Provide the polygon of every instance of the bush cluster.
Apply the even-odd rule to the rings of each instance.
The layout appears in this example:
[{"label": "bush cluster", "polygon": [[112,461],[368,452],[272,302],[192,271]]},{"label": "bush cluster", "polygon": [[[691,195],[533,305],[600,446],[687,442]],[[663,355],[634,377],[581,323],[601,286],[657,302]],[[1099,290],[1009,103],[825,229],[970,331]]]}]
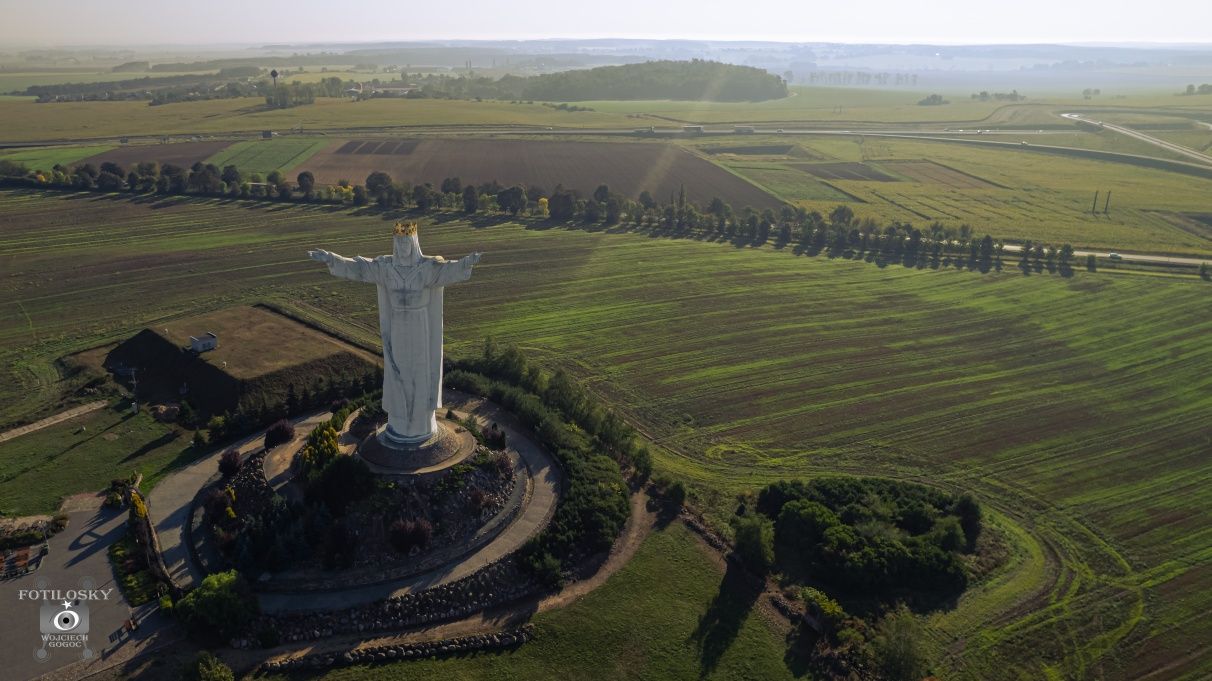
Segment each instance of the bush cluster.
[{"label": "bush cluster", "polygon": [[757,511],[774,522],[774,547],[780,564],[810,574],[816,580],[885,601],[907,590],[918,592],[957,593],[967,587],[968,577],[960,552],[973,550],[981,529],[980,507],[970,495],[957,496],[919,485],[889,480],[840,477],[826,477],[807,481],[782,481],[771,484],[758,493]]},{"label": "bush cluster", "polygon": [[257,600],[249,585],[237,571],[232,570],[208,575],[199,586],[176,603],[173,611],[190,632],[203,638],[217,637],[221,641],[225,642],[236,636],[258,613]]},{"label": "bush cluster", "polygon": [[414,520],[398,519],[392,523],[389,529],[389,538],[392,545],[399,553],[407,554],[414,548],[423,548],[429,543],[433,533],[433,526],[428,520],[422,518]]}]

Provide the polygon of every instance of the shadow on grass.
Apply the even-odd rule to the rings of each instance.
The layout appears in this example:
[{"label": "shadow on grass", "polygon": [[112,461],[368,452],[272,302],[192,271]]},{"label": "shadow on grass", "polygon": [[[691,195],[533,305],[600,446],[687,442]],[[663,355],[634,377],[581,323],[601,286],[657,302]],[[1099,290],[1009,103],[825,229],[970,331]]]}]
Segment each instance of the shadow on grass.
[{"label": "shadow on grass", "polygon": [[757,599],[764,589],[764,582],[730,560],[726,572],[715,597],[707,610],[701,617],[691,639],[697,644],[700,654],[700,678],[710,675],[717,667],[721,658],[735,640]]},{"label": "shadow on grass", "polygon": [[655,514],[655,527],[657,531],[663,530],[677,518],[680,508],[660,497],[650,497],[647,503],[647,509]]},{"label": "shadow on grass", "polygon": [[[794,677],[801,678],[809,674],[814,669],[818,652],[816,646],[821,637],[818,633],[809,627],[802,625],[794,627],[787,637],[787,648],[784,654],[784,664]],[[820,675],[813,675],[814,679]]]},{"label": "shadow on grass", "polygon": [[173,429],[154,439],[147,442],[121,460],[124,463],[136,459],[152,451],[168,444],[179,438],[182,434],[178,431]]}]

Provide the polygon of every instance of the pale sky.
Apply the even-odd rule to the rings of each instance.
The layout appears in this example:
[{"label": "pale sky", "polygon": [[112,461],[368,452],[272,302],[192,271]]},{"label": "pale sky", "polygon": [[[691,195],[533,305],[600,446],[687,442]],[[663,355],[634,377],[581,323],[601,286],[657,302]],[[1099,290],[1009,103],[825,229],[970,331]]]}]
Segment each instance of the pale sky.
[{"label": "pale sky", "polygon": [[607,0],[592,3],[543,0],[469,0],[450,2],[395,0],[118,0],[0,0],[0,52],[31,45],[261,44],[265,43],[451,39],[584,38],[588,37],[701,38],[819,42],[947,43],[952,44],[1048,42],[1212,42],[1212,3],[1207,0],[1105,0],[1019,0],[1015,2],[982,2],[970,0],[756,0],[726,3],[697,0]]}]

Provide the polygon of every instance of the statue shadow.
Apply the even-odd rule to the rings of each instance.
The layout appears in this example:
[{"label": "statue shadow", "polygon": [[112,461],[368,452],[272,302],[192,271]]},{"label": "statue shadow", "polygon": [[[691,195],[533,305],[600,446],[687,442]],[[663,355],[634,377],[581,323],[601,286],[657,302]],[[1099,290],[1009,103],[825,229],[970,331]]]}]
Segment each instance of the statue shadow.
[{"label": "statue shadow", "polygon": [[726,572],[720,584],[716,595],[705,612],[700,618],[697,626],[690,638],[697,646],[700,657],[700,679],[714,672],[723,656],[735,641],[743,625],[765,586],[764,582],[733,560],[729,560]]}]

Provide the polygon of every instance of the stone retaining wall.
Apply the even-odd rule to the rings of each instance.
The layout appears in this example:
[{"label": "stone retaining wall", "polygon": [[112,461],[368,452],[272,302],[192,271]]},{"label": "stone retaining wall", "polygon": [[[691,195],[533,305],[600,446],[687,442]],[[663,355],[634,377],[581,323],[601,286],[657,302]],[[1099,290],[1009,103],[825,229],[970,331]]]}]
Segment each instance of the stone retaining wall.
[{"label": "stone retaining wall", "polygon": [[535,637],[533,624],[526,624],[519,628],[502,632],[467,636],[426,642],[393,644],[351,650],[343,653],[328,653],[302,656],[281,660],[267,661],[260,666],[259,671],[265,673],[337,667],[360,664],[382,663],[401,660],[435,658],[477,651],[515,648]]},{"label": "stone retaining wall", "polygon": [[246,649],[258,647],[258,635],[267,630],[275,631],[281,643],[295,643],[344,634],[360,634],[404,630],[420,626],[461,619],[478,612],[515,601],[539,592],[540,586],[519,564],[515,556],[511,555],[463,578],[423,590],[340,610],[268,615],[262,615],[250,626],[245,636],[231,642],[232,647]]}]

